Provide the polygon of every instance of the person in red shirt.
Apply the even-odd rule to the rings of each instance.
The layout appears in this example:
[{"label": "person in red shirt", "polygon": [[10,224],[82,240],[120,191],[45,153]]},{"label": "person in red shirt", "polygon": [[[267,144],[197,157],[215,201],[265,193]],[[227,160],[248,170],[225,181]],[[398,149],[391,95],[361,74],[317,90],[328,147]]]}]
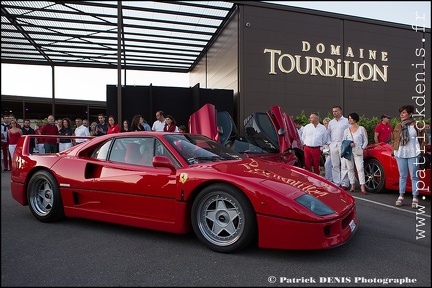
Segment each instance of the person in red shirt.
[{"label": "person in red shirt", "polygon": [[[58,128],[55,123],[55,120],[53,115],[49,115],[47,119],[48,119],[48,123],[41,128],[41,135],[58,135]],[[45,152],[46,154],[53,153],[58,153],[59,151],[58,139],[53,137],[51,138],[46,138],[44,139],[45,143],[44,142]]]},{"label": "person in red shirt", "polygon": [[21,129],[17,127],[17,123],[15,119],[14,119],[10,121],[10,127],[11,127],[8,131],[9,146],[9,150],[11,158],[13,158],[14,152],[19,139],[23,134],[23,133]]},{"label": "person in red shirt", "polygon": [[389,120],[392,118],[386,114],[381,115],[381,122],[377,124],[374,130],[374,139],[375,143],[384,142],[390,140],[391,135],[392,131],[392,127],[389,123]]},{"label": "person in red shirt", "polygon": [[163,131],[166,132],[178,132],[178,127],[176,126],[176,122],[174,118],[170,115],[167,115],[165,118],[165,123]]},{"label": "person in red shirt", "polygon": [[108,127],[107,134],[120,133],[121,131],[120,127],[115,122],[115,120],[113,116],[109,116],[108,119]]}]

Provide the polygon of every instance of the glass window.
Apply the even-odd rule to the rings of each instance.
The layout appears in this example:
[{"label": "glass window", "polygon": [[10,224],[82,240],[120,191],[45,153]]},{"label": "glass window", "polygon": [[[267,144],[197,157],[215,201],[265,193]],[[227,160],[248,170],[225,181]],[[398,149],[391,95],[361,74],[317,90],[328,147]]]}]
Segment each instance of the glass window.
[{"label": "glass window", "polygon": [[94,150],[91,156],[91,158],[93,158],[101,160],[106,160],[109,151],[109,147],[111,146],[112,141],[107,141],[99,146],[98,148]]},{"label": "glass window", "polygon": [[152,167],[153,158],[156,154],[156,156],[165,156],[169,158],[176,168],[181,166],[175,159],[167,148],[163,144],[160,140],[154,137],[127,137],[125,138],[117,138],[114,140],[109,157],[109,161],[130,164]]}]

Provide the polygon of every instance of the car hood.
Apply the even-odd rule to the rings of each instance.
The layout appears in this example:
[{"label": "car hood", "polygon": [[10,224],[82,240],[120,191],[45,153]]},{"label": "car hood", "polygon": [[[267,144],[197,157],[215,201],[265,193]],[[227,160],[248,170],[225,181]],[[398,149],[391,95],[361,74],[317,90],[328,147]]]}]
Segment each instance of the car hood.
[{"label": "car hood", "polygon": [[[344,214],[350,207],[354,201],[353,197],[341,189],[325,179],[313,173],[297,167],[253,158],[247,158],[240,160],[233,160],[228,166],[226,161],[222,162],[207,163],[203,165],[194,165],[193,169],[197,170],[197,173],[207,174],[207,177],[219,177],[208,172],[213,170],[217,173],[219,172],[229,176],[234,183],[246,185],[243,181],[264,185],[280,196],[286,199],[288,198],[293,200],[305,194],[308,194],[318,199],[334,210],[338,214]],[[257,195],[263,192],[255,188]]]}]

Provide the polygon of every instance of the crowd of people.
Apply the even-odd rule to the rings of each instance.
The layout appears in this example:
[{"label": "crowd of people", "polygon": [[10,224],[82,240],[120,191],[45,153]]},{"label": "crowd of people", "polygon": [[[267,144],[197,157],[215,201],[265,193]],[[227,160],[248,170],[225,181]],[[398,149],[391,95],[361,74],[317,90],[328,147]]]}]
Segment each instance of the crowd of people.
[{"label": "crowd of people", "polygon": [[100,114],[97,116],[98,122],[92,122],[90,126],[88,119],[76,118],[74,126],[69,118],[60,118],[56,121],[53,115],[49,115],[46,119],[46,123],[41,119],[36,120],[36,129],[33,129],[29,119],[24,119],[22,128],[13,114],[3,114],[1,128],[2,157],[3,161],[2,166],[2,171],[9,171],[11,167],[11,157],[14,153],[17,142],[22,135],[46,135],[69,136],[81,136],[84,138],[54,137],[42,137],[32,138],[30,142],[29,152],[42,154],[55,153],[63,151],[73,146],[81,143],[95,136],[100,136],[108,134],[135,131],[158,131],[186,133],[187,129],[185,125],[176,126],[176,122],[173,116],[169,115],[165,116],[164,111],[156,111],[156,120],[151,127],[140,114],[136,115],[132,118],[130,125],[128,120],[124,120],[121,128],[117,123],[114,116],[107,116]]},{"label": "crowd of people", "polygon": [[[309,117],[309,125],[301,126],[299,121],[294,121],[304,148],[304,168],[320,175],[321,158],[324,154],[324,177],[345,190],[355,192],[357,180],[359,182],[361,194],[367,194],[365,187],[365,176],[363,156],[363,151],[369,143],[366,128],[358,124],[360,118],[357,113],[350,113],[347,118],[344,117],[340,106],[333,106],[332,111],[333,119],[325,118],[320,125],[318,113],[312,112]],[[404,105],[399,110],[400,121],[393,129],[389,122],[391,118],[388,114],[383,114],[380,121],[374,129],[374,143],[386,142],[391,143],[392,151],[392,157],[395,157],[400,176],[399,183],[399,196],[396,202],[396,206],[402,206],[409,172],[412,182],[413,191],[412,208],[418,208],[418,168],[417,161],[421,151],[425,151],[425,145],[430,143],[425,134],[428,127],[414,119],[414,105]]]},{"label": "crowd of people", "polygon": [[[363,151],[369,143],[366,129],[358,123],[361,117],[356,113],[350,113],[346,119],[343,115],[341,106],[333,106],[332,111],[333,119],[324,118],[321,125],[319,114],[314,112],[309,115],[309,123],[303,127],[298,119],[294,120],[303,147],[304,157],[301,162],[305,169],[320,175],[321,156],[325,157],[324,172],[324,177],[345,190],[355,191],[357,179],[359,183],[361,193],[366,194],[364,165],[363,160]],[[11,157],[14,153],[17,142],[22,135],[82,136],[84,138],[52,137],[41,137],[33,138],[30,142],[30,153],[36,152],[40,154],[60,152],[88,140],[92,136],[100,136],[108,134],[136,131],[153,131],[186,133],[187,129],[185,125],[178,126],[172,115],[167,115],[161,110],[155,113],[156,118],[151,127],[139,113],[133,117],[131,122],[124,120],[120,127],[113,116],[106,116],[102,114],[98,114],[98,122],[91,123],[90,128],[88,119],[75,118],[75,127],[69,118],[61,118],[56,121],[53,115],[49,115],[45,126],[42,120],[36,120],[37,129],[33,129],[30,124],[30,120],[25,119],[21,128],[13,114],[3,116],[1,136],[3,165],[3,171],[9,171],[11,166]],[[393,130],[389,122],[391,117],[384,113],[374,130],[374,139],[375,143],[384,142],[391,142],[392,148],[392,154],[396,159],[400,175],[399,188],[399,196],[396,202],[397,207],[403,205],[407,179],[409,173],[412,180],[413,194],[412,207],[417,209],[418,203],[418,177],[416,160],[427,143],[424,126],[413,118],[414,109],[413,105],[404,105],[399,110],[400,121]]]}]

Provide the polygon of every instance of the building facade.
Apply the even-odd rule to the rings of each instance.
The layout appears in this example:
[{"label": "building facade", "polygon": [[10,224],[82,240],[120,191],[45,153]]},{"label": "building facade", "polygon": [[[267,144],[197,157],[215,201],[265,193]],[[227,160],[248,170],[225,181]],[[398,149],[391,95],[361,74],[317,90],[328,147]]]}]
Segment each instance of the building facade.
[{"label": "building facade", "polygon": [[256,111],[266,111],[270,106],[277,105],[289,114],[295,116],[304,112],[307,116],[312,112],[317,112],[324,116],[331,112],[333,105],[341,105],[345,115],[355,112],[366,117],[379,117],[383,112],[396,118],[400,106],[410,104],[416,107],[416,117],[430,118],[431,93],[430,86],[431,65],[430,56],[430,29],[424,29],[426,19],[413,15],[413,26],[395,24],[386,22],[310,10],[256,2],[238,2],[238,8],[213,44],[190,75],[190,86],[198,84],[203,88],[233,89],[234,93],[237,123],[241,123],[246,116]]},{"label": "building facade", "polygon": [[[334,105],[342,106],[345,115],[354,112],[366,117],[378,117],[385,113],[397,118],[399,106],[410,104],[416,107],[416,117],[430,118],[431,94],[431,46],[430,28],[424,29],[427,20],[421,13],[412,16],[413,22],[412,26],[299,8],[252,1],[234,1],[236,9],[207,50],[190,72],[189,86],[205,89],[233,90],[233,118],[241,131],[243,119],[253,112],[268,110],[270,106],[277,105],[294,118],[303,112],[307,115],[316,111],[323,117],[330,113]],[[18,117],[38,118],[52,113],[51,99],[46,99],[47,103],[29,97],[21,99],[7,99],[2,95],[2,114],[12,106]],[[71,116],[92,118],[99,113],[107,113],[106,102],[96,103],[84,101],[56,99],[56,117]],[[163,103],[155,103],[145,109],[150,122],[156,110],[174,110]],[[110,88],[107,84],[107,102]],[[36,110],[38,115],[29,115]],[[175,101],[168,102],[177,107]],[[183,114],[181,118],[188,119]]]},{"label": "building facade", "polygon": [[29,97],[10,95],[2,95],[1,104],[1,114],[6,115],[12,113],[19,121],[25,119],[45,119],[51,114],[55,114],[56,119],[61,118],[69,118],[73,121],[77,117],[91,121],[97,120],[97,115],[100,113],[106,113],[106,102],[102,101],[83,100],[65,99],[55,99],[55,109],[53,109],[53,102],[52,98],[36,97]]}]

